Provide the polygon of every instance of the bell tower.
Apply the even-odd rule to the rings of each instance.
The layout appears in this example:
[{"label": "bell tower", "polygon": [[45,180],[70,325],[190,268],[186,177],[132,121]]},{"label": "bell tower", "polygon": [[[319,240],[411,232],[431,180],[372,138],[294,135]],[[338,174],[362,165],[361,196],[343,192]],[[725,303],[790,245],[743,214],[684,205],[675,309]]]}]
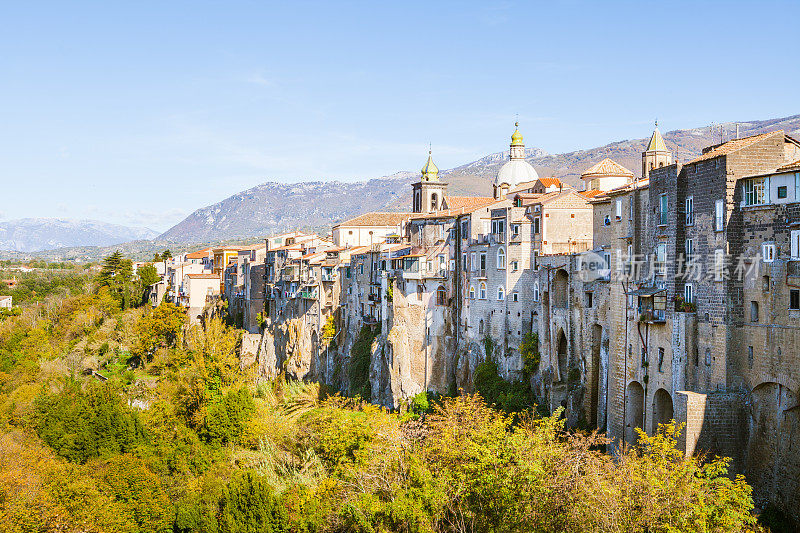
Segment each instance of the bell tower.
[{"label": "bell tower", "polygon": [[421,170],[421,176],[420,180],[412,185],[413,196],[412,205],[412,211],[415,213],[422,213],[426,214],[438,211],[442,209],[445,203],[445,199],[447,184],[440,181],[438,176],[439,170],[433,161],[432,156],[432,151],[429,149],[429,155],[426,163]]},{"label": "bell tower", "polygon": [[650,170],[672,164],[672,154],[667,148],[658,128],[658,124],[656,120],[655,125],[655,129],[653,133],[646,149],[642,154],[642,178],[648,178]]}]

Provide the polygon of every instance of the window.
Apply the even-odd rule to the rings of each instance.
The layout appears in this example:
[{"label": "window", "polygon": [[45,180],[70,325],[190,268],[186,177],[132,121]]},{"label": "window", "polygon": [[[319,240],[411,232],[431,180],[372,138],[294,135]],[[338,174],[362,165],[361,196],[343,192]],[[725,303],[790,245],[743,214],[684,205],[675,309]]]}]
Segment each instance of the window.
[{"label": "window", "polygon": [[660,209],[660,216],[659,225],[667,225],[668,221],[668,199],[667,194],[660,194],[660,201],[659,205]]},{"label": "window", "polygon": [[657,245],[656,250],[656,266],[655,264],[656,273],[662,275],[666,275],[667,271],[667,247],[666,243],[662,243]]},{"label": "window", "polygon": [[722,231],[724,228],[724,218],[725,202],[722,198],[715,201],[715,231]]},{"label": "window", "polygon": [[471,299],[475,299],[475,290],[474,286],[470,286],[469,291],[469,298]]},{"label": "window", "polygon": [[790,293],[789,310],[800,310],[800,289],[791,289]]},{"label": "window", "polygon": [[659,347],[658,350],[658,370],[659,372],[663,372],[663,366],[665,354],[665,351],[663,347]]},{"label": "window", "polygon": [[539,234],[540,232],[540,217],[535,217],[533,220],[533,230],[534,234]]},{"label": "window", "polygon": [[440,285],[437,289],[436,294],[436,305],[442,306],[446,305],[446,291],[444,286]]},{"label": "window", "polygon": [[585,307],[590,309],[593,305],[593,293],[591,292],[586,292],[585,295]]},{"label": "window", "polygon": [[766,263],[770,263],[774,261],[775,257],[775,243],[763,243],[762,246],[762,261]]},{"label": "window", "polygon": [[[533,300],[538,303],[540,296],[540,289],[538,281],[535,281],[533,287]],[[798,309],[800,309],[800,291],[795,291],[798,292]]]},{"label": "window", "polygon": [[359,263],[359,273],[362,274],[364,273],[364,266],[362,262],[360,265]]},{"label": "window", "polygon": [[497,268],[500,269],[504,269],[506,266],[505,261],[506,263],[506,257],[504,249],[502,247],[498,249],[497,256]]},{"label": "window", "polygon": [[513,272],[514,272],[518,271],[519,267],[519,262],[517,261],[513,261],[509,264],[511,264],[511,268]]},{"label": "window", "polygon": [[622,200],[621,198],[616,200],[615,205],[615,212],[616,220],[621,220],[622,216]]},{"label": "window", "polygon": [[451,271],[455,271],[455,265],[456,267],[455,260],[450,260],[449,263],[449,270]]},{"label": "window", "polygon": [[759,305],[757,301],[751,301],[750,310],[750,321],[753,322],[758,322],[759,320]]},{"label": "window", "polygon": [[748,346],[748,366],[751,370],[752,369],[754,365],[754,353],[753,346]]},{"label": "window", "polygon": [[470,259],[471,271],[475,272],[477,265],[476,260],[476,256],[475,252],[471,252],[470,255]]},{"label": "window", "polygon": [[534,249],[533,254],[533,267],[534,271],[539,269],[538,259],[539,255],[539,251]]},{"label": "window", "polygon": [[511,225],[511,231],[512,235],[517,236],[519,235],[520,225],[518,224],[515,224]]},{"label": "window", "polygon": [[497,300],[499,301],[503,301],[505,296],[505,294],[503,286],[499,286],[497,292]]},{"label": "window", "polygon": [[486,255],[485,253],[481,253],[480,256],[480,270],[482,271],[486,269]]},{"label": "window", "polygon": [[768,184],[768,178],[752,178],[744,181],[744,189],[745,205],[760,205],[769,203],[768,192],[769,191]]},{"label": "window", "polygon": [[770,276],[766,275],[765,274],[762,278],[762,291],[765,292],[769,292],[770,290]]},{"label": "window", "polygon": [[779,186],[777,189],[777,198],[780,199],[786,199],[788,194],[788,190],[787,186]]},{"label": "window", "polygon": [[487,287],[485,282],[481,282],[480,284],[479,293],[479,299],[484,300],[486,300],[487,296]]},{"label": "window", "polygon": [[462,269],[466,272],[468,268],[467,255],[466,253],[462,253]]},{"label": "window", "polygon": [[791,230],[790,237],[790,254],[792,260],[796,260],[800,259],[800,230]]},{"label": "window", "polygon": [[689,283],[685,285],[684,290],[684,298],[685,302],[690,303],[694,303],[694,289],[693,284]]},{"label": "window", "polygon": [[516,291],[512,293],[512,301],[514,302],[518,302],[518,291],[517,293]]},{"label": "window", "polygon": [[693,239],[687,239],[685,242],[685,258],[686,262],[690,262],[694,256],[694,252]]},{"label": "window", "polygon": [[604,218],[604,224],[605,226],[609,226],[611,224],[611,220],[609,215],[606,215]]},{"label": "window", "polygon": [[721,248],[714,251],[714,281],[722,281],[724,277],[724,252]]},{"label": "window", "polygon": [[438,201],[437,194],[433,193],[430,198],[431,198],[431,211],[436,211],[438,208]]},{"label": "window", "polygon": [[694,224],[693,196],[687,197],[685,202],[686,210],[686,217],[685,222],[688,227]]}]

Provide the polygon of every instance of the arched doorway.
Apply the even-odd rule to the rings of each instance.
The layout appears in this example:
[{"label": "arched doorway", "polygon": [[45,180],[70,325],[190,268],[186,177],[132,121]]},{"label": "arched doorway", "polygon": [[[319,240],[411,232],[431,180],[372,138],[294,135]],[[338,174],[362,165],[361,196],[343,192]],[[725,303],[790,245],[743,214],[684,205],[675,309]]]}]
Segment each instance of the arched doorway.
[{"label": "arched doorway", "polygon": [[653,414],[652,419],[651,434],[655,434],[658,430],[659,424],[666,424],[673,420],[674,416],[673,411],[673,402],[669,392],[662,388],[659,388],[656,392],[653,399]]},{"label": "arched doorway", "polygon": [[563,382],[567,381],[568,367],[567,340],[563,329],[559,329],[557,336],[557,360],[559,375],[559,381]]},{"label": "arched doorway", "polygon": [[636,381],[633,381],[628,384],[626,391],[625,440],[628,445],[634,445],[638,440],[638,435],[634,428],[643,428],[642,424],[644,412],[644,390],[641,384]]}]

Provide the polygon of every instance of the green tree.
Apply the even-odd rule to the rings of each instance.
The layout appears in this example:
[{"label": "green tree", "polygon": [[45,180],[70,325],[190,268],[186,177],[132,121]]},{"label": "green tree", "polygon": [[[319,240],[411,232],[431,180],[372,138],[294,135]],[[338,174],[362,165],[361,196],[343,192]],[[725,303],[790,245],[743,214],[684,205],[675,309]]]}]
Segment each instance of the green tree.
[{"label": "green tree", "polygon": [[154,255],[153,260],[154,263],[157,263],[162,261],[162,258],[160,254],[156,252]]},{"label": "green tree", "polygon": [[160,348],[173,348],[179,345],[182,339],[183,329],[187,319],[184,309],[164,300],[159,306],[145,313],[136,323],[135,328],[137,341],[131,352],[141,361],[151,361],[156,351]]},{"label": "green tree", "polygon": [[286,511],[263,476],[250,472],[243,472],[234,479],[224,490],[219,506],[220,510],[219,529],[221,533],[276,533],[288,530]]},{"label": "green tree", "polygon": [[166,261],[167,260],[173,258],[173,256],[170,250],[168,248],[161,253],[162,260]]},{"label": "green tree", "polygon": [[98,287],[107,287],[109,291],[123,310],[130,307],[133,284],[133,273],[132,262],[129,258],[124,258],[119,250],[117,250],[103,260],[102,268],[97,278]]}]

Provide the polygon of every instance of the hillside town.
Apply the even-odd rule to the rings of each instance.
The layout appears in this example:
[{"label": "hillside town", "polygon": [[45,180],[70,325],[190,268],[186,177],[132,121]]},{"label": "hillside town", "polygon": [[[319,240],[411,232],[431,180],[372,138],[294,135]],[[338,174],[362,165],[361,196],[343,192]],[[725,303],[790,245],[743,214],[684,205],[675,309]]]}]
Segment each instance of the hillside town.
[{"label": "hillside town", "polygon": [[781,131],[734,139],[706,148],[698,158],[681,162],[665,144],[657,125],[641,158],[641,178],[608,157],[580,171],[584,186],[579,190],[551,177],[540,177],[525,157],[524,139],[518,128],[512,134],[508,158],[495,177],[492,197],[451,196],[430,153],[413,188],[409,212],[370,212],[334,225],[328,237],[298,232],[267,236],[259,245],[211,247],[170,259],[158,265],[162,279],[150,288],[153,306],[165,299],[187,308],[191,320],[202,321],[209,312],[220,312],[246,331],[242,345],[262,377],[286,376],[325,383],[339,390],[352,391],[347,372],[352,347],[366,327],[375,336],[370,348],[368,396],[373,403],[395,410],[420,392],[444,393],[472,389],[473,374],[480,362],[495,361],[500,377],[508,381],[528,380],[538,405],[550,413],[562,408],[568,427],[594,428],[607,433],[615,447],[637,442],[637,427],[650,434],[672,419],[684,426],[677,446],[687,455],[704,453],[732,457],[732,470],[746,474],[757,499],[773,501],[790,510],[800,503],[799,403],[800,315],[800,142]]}]

